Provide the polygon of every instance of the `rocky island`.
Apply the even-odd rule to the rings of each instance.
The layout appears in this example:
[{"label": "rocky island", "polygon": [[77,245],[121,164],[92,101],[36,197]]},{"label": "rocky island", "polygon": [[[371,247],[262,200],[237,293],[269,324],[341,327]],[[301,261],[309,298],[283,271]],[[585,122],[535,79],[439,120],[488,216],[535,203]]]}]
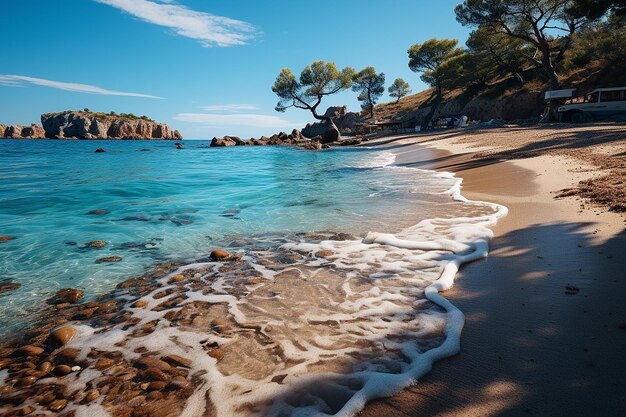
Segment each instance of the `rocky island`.
[{"label": "rocky island", "polygon": [[177,130],[173,130],[166,124],[158,123],[144,116],[139,117],[132,114],[100,113],[85,111],[66,111],[57,113],[46,113],[41,116],[41,122],[47,138],[60,139],[152,139],[181,140],[182,136]]},{"label": "rocky island", "polygon": [[159,123],[145,116],[137,116],[130,114],[110,112],[111,113],[93,112],[86,109],[82,111],[68,111],[53,113],[48,113],[41,115],[41,125],[22,126],[14,125],[6,126],[0,124],[0,138],[39,138],[62,139],[114,139],[127,140],[131,139],[146,140],[183,140],[182,135],[176,130],[172,130],[167,124]]}]

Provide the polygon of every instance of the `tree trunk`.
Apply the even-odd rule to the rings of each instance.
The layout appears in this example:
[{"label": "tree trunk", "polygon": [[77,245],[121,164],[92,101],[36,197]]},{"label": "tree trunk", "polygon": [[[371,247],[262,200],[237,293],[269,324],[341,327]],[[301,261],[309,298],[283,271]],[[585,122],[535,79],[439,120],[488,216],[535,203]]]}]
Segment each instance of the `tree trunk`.
[{"label": "tree trunk", "polygon": [[[327,123],[331,126],[329,126],[329,130],[333,129],[337,130],[338,133],[339,131],[339,135],[338,139],[341,139],[341,135],[339,130],[332,118],[324,115],[319,115],[316,110],[317,106],[316,104],[314,107],[310,109],[311,112],[313,116],[316,120],[319,120],[323,123]],[[322,135],[323,136],[326,134]]]},{"label": "tree trunk", "polygon": [[560,89],[560,81],[558,76],[556,72],[553,67],[549,66],[551,67],[546,67],[546,71],[548,72],[550,78],[551,88],[552,90],[556,90]]},{"label": "tree trunk", "polygon": [[442,88],[439,83],[436,87],[436,95],[435,99],[427,116],[423,121],[421,126],[422,130],[427,130],[430,122],[442,101]]},{"label": "tree trunk", "polygon": [[550,80],[551,89],[556,90],[560,89],[560,81],[553,64],[552,59],[550,53],[550,48],[546,41],[539,45],[542,56],[542,65],[544,69]]},{"label": "tree trunk", "polygon": [[323,121],[331,121],[332,123],[332,119],[331,118],[324,115],[319,115],[316,111],[316,109],[311,109],[311,112],[313,116],[316,120]]},{"label": "tree trunk", "polygon": [[552,64],[551,59],[548,57],[546,60],[544,57],[543,63],[544,69],[549,77],[550,81],[550,85],[552,90],[559,90],[560,88],[560,81],[555,69],[553,65]]}]

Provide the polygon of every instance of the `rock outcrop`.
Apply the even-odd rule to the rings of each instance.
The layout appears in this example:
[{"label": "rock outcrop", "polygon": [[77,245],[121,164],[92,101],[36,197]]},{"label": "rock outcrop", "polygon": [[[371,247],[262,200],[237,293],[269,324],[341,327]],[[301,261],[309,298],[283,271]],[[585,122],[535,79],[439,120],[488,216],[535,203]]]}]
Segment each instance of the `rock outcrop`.
[{"label": "rock outcrop", "polygon": [[13,125],[4,126],[6,125],[0,125],[0,138],[9,138],[13,139],[28,138],[44,138],[45,134],[44,130],[41,126],[34,124],[29,126]]},{"label": "rock outcrop", "polygon": [[41,115],[41,122],[47,138],[60,139],[149,139],[182,140],[182,136],[177,130],[173,130],[167,125],[143,118],[121,116],[87,112],[73,111],[67,111],[58,113],[49,113]]},{"label": "rock outcrop", "polygon": [[[225,136],[222,138],[213,138],[209,147],[249,146],[265,146],[272,145],[295,146],[302,146],[308,149],[319,149],[322,147],[319,141],[306,138],[299,130],[295,129],[289,134],[283,132],[273,135],[270,138],[262,137],[258,139],[253,138],[248,140],[243,140],[238,137],[232,136]],[[314,143],[318,143],[321,146],[312,145]]]},{"label": "rock outcrop", "polygon": [[[485,121],[501,119],[511,123],[527,121],[534,119],[538,120],[544,108],[545,103],[542,92],[522,92],[502,98],[491,98],[483,96],[476,97],[468,101],[458,98],[451,99],[442,103],[434,114],[433,119],[454,115],[466,115],[470,120]],[[391,116],[389,121],[404,123],[408,125],[420,125],[430,111],[430,105],[426,105],[409,111],[401,111]]]},{"label": "rock outcrop", "polygon": [[[352,135],[355,131],[355,124],[361,121],[362,117],[357,113],[347,111],[347,106],[334,106],[327,109],[324,115],[332,119],[336,127],[342,135]],[[307,137],[324,136],[326,132],[332,128],[331,124],[321,121],[322,122],[309,123],[302,129],[302,133]]]}]

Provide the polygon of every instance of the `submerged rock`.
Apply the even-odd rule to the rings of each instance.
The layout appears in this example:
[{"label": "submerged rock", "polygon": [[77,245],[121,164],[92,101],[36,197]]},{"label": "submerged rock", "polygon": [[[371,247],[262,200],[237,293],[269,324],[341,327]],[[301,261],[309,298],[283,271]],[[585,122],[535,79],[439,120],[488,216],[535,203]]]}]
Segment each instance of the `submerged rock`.
[{"label": "submerged rock", "polygon": [[57,304],[68,303],[72,304],[75,303],[84,296],[84,292],[80,290],[76,289],[69,288],[65,288],[60,290],[52,297],[47,300],[48,304],[56,305]]},{"label": "submerged rock", "polygon": [[105,215],[109,213],[109,211],[108,210],[100,209],[96,209],[88,212],[87,214],[94,215]]},{"label": "submerged rock", "polygon": [[122,221],[149,221],[150,219],[150,217],[146,215],[132,215],[130,216],[125,216],[125,217],[120,220]]},{"label": "submerged rock", "polygon": [[105,257],[97,259],[96,262],[97,263],[110,263],[119,262],[123,259],[121,257],[117,256],[108,256],[110,257]]},{"label": "submerged rock", "polygon": [[95,240],[87,243],[86,246],[92,248],[101,248],[107,246],[108,244],[107,242],[99,240]]},{"label": "submerged rock", "polygon": [[355,240],[357,239],[353,236],[349,234],[345,233],[338,233],[334,235],[329,237],[328,239],[331,240],[340,241],[351,240]]},{"label": "submerged rock", "polygon": [[0,282],[0,294],[6,292],[11,291],[17,289],[21,287],[21,284],[16,282],[10,282],[12,281],[6,282]]},{"label": "submerged rock", "polygon": [[222,217],[233,217],[239,214],[241,210],[239,209],[226,209],[228,210],[224,210],[220,215]]}]

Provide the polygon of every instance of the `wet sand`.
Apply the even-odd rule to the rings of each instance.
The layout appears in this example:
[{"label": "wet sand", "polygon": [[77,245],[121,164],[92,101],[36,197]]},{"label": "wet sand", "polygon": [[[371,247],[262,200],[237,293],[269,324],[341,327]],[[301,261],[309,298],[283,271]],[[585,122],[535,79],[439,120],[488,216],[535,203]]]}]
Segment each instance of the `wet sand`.
[{"label": "wet sand", "polygon": [[[624,273],[626,242],[624,215],[607,211],[609,205],[597,206],[575,196],[556,199],[559,190],[576,186],[579,181],[605,175],[597,166],[565,154],[546,152],[507,158],[473,157],[477,151],[485,155],[511,147],[502,131],[492,130],[484,133],[501,141],[488,145],[480,137],[480,132],[465,136],[461,133],[398,138],[382,138],[366,143],[396,153],[398,165],[452,171],[464,178],[463,193],[468,198],[500,203],[509,207],[509,214],[496,225],[488,259],[466,266],[458,276],[456,286],[444,295],[466,314],[460,354],[435,364],[434,369],[414,386],[390,398],[373,401],[360,416],[617,416],[626,414],[626,281]],[[603,144],[603,150],[611,152],[610,144]]]}]

